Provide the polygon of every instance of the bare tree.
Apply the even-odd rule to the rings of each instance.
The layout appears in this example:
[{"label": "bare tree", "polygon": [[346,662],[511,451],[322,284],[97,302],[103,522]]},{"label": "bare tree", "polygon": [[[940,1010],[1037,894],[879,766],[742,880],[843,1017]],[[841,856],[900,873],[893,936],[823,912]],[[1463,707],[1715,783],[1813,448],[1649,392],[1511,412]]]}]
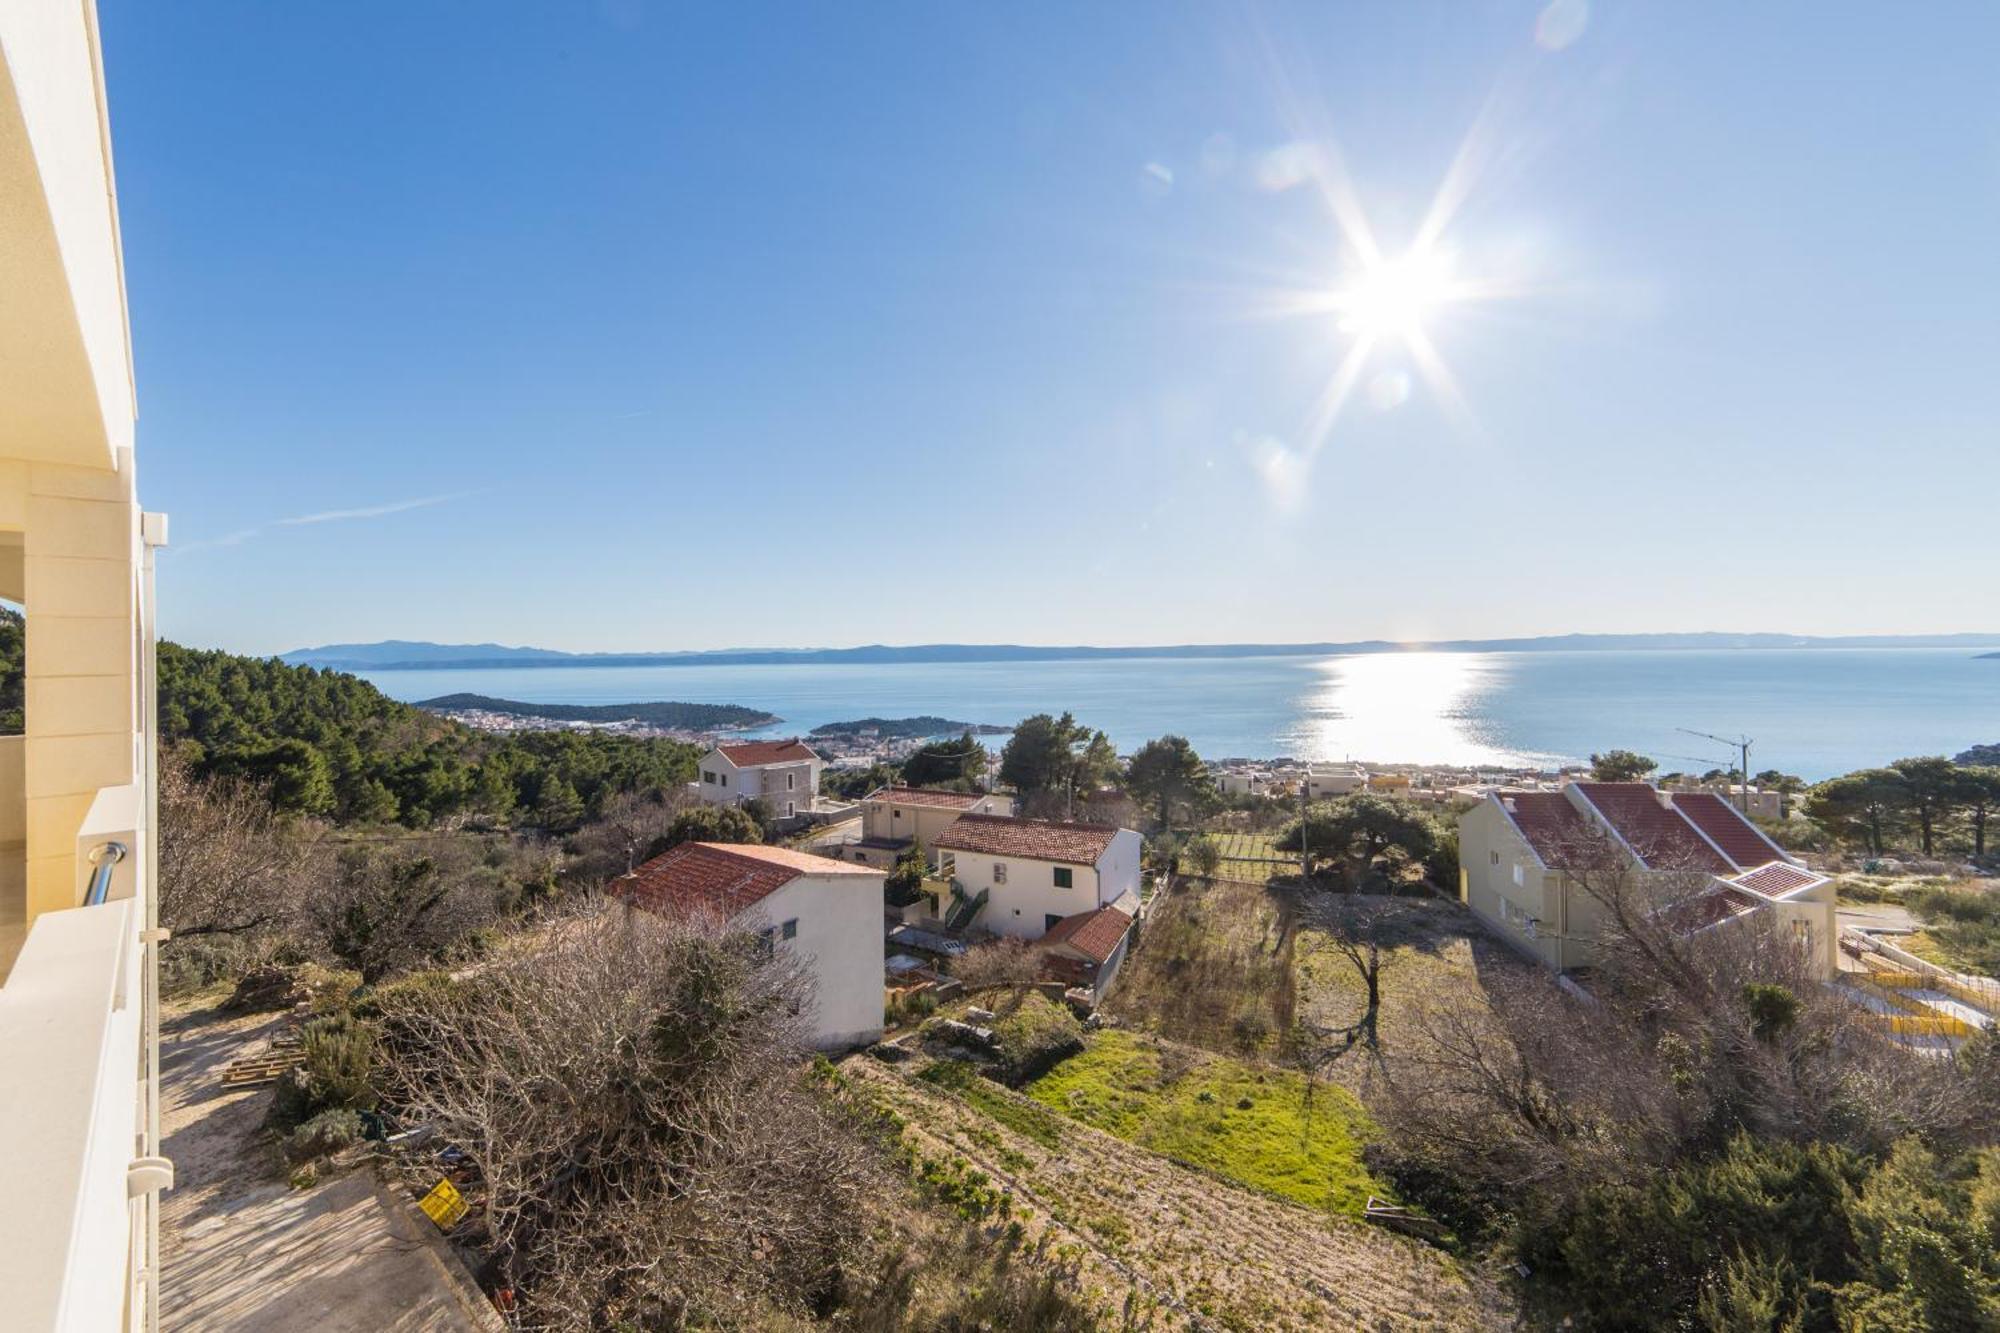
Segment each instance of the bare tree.
[{"label": "bare tree", "polygon": [[1023,988],[1034,984],[1042,976],[1043,956],[1039,949],[1025,941],[1011,937],[997,937],[991,940],[971,946],[951,967],[952,974],[973,990],[1004,986]]},{"label": "bare tree", "polygon": [[552,1329],[755,1324],[759,1309],[799,1311],[831,1284],[867,1238],[855,1221],[882,1185],[872,1144],[810,1084],[801,1065],[807,982],[785,955],[770,958],[713,922],[663,919],[621,906],[603,904],[551,928],[543,947],[498,961],[461,988],[420,993],[384,1014],[391,1101],[470,1155],[484,1179],[487,1223],[501,1270],[522,1295],[525,1328]]},{"label": "bare tree", "polygon": [[227,941],[237,959],[297,926],[322,864],[322,824],[275,815],[265,793],[251,785],[226,781],[200,781],[177,756],[163,756],[159,780],[160,909],[162,924],[173,932],[168,957],[185,959],[193,947],[213,951]]}]

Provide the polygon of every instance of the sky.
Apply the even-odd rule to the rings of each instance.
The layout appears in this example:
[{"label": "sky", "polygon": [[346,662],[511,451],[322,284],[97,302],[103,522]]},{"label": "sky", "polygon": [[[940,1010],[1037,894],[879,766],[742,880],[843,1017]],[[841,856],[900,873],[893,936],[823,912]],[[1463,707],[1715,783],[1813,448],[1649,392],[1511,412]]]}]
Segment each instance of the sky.
[{"label": "sky", "polygon": [[159,574],[162,632],[179,642],[259,653],[386,637],[611,651],[940,642],[1145,644],[1716,630],[1840,633],[2000,630],[1994,509],[2000,485],[1999,7],[1652,3],[970,4],[341,3],[99,0],[138,376],[141,495],[173,520]]}]

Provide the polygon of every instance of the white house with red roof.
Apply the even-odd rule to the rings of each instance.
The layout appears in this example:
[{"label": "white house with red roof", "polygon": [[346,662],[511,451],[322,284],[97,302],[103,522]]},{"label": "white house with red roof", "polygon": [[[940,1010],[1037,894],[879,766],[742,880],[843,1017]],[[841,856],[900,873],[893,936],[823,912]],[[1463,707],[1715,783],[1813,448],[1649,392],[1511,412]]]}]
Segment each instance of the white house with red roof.
[{"label": "white house with red roof", "polygon": [[794,953],[807,964],[814,988],[812,1017],[814,1044],[827,1050],[874,1042],[882,1034],[884,1015],[883,873],[868,867],[773,846],[696,842],[673,848],[612,882],[611,893],[627,903],[666,915],[701,915],[765,939],[773,949]]},{"label": "white house with red roof", "polygon": [[1824,976],[1834,974],[1836,937],[1833,883],[1779,847],[1731,805],[1711,792],[1663,792],[1648,783],[1583,781],[1552,791],[1494,790],[1459,818],[1460,898],[1505,941],[1559,972],[1590,965],[1603,923],[1602,905],[1563,870],[1608,844],[1642,871],[1674,876],[1689,886],[1671,908],[1695,929],[1708,929],[1767,910],[1802,942]]},{"label": "white house with red roof", "polygon": [[701,799],[712,804],[736,805],[755,798],[763,801],[778,819],[791,819],[815,810],[823,762],[819,755],[798,738],[783,740],[748,741],[719,744],[701,759],[695,789]]},{"label": "white house with red roof", "polygon": [[1116,906],[1125,914],[1127,928],[1138,913],[1142,840],[1139,832],[1109,825],[969,813],[957,817],[935,840],[940,870],[957,888],[956,901],[940,904],[940,914],[957,926],[974,926],[996,934],[1031,940],[1041,938],[1066,919]]}]

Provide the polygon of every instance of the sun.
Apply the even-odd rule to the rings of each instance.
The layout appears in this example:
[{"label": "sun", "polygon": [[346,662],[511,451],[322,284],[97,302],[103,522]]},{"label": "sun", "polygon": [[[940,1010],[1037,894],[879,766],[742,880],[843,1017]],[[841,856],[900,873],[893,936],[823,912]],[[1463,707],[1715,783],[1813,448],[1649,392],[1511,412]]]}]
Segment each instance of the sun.
[{"label": "sun", "polygon": [[1424,339],[1427,319],[1460,296],[1448,258],[1431,250],[1415,250],[1394,258],[1379,258],[1363,266],[1345,285],[1335,289],[1329,302],[1340,317],[1341,330],[1371,342],[1390,338],[1408,342]]}]

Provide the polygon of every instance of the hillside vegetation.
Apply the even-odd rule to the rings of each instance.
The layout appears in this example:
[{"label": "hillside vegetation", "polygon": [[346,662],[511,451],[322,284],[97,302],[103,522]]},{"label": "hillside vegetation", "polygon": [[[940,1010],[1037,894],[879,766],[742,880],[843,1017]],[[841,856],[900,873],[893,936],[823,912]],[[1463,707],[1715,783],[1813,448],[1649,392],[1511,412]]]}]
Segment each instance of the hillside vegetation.
[{"label": "hillside vegetation", "polygon": [[387,697],[369,683],[346,673],[163,643],[158,647],[161,741],[184,750],[200,776],[246,779],[266,787],[279,810],[349,822],[398,822],[420,828],[457,816],[478,816],[557,831],[572,830],[618,794],[677,786],[693,780],[697,747],[672,740],[570,732],[486,734]]}]

